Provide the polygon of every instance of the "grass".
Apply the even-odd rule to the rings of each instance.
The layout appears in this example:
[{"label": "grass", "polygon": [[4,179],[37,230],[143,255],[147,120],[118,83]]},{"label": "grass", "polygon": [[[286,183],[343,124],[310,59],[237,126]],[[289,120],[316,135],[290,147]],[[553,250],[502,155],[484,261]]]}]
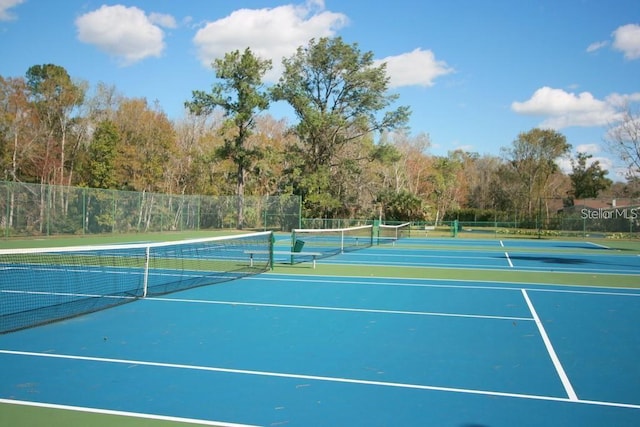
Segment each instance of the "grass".
[{"label": "grass", "polygon": [[457,280],[484,282],[497,282],[531,284],[590,286],[626,288],[640,288],[640,284],[637,276],[606,274],[523,271],[492,270],[451,268],[435,268],[374,266],[368,265],[364,270],[362,266],[327,264],[319,263],[315,269],[310,269],[307,265],[295,266],[276,266],[272,272],[280,274],[303,274],[320,276],[325,275],[336,275],[349,277],[361,277],[366,276],[373,277]]},{"label": "grass", "polygon": [[[206,425],[193,422],[182,422],[174,420],[153,419],[135,414],[120,414],[93,412],[89,412],[84,409],[42,407],[38,406],[7,403],[0,403],[0,424],[4,426],[20,427],[35,426],[60,427],[88,426],[95,427],[150,427],[184,427],[198,425]],[[210,426],[213,424],[205,424]]]}]

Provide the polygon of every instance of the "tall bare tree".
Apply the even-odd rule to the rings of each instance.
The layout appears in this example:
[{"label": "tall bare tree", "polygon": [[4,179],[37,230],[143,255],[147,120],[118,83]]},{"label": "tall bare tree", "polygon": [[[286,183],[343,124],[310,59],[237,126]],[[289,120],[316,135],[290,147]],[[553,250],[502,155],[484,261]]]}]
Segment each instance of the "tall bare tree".
[{"label": "tall bare tree", "polygon": [[629,177],[640,177],[640,114],[629,106],[627,106],[622,116],[622,120],[617,123],[610,126],[605,141],[611,151],[617,155],[625,164],[629,170]]}]

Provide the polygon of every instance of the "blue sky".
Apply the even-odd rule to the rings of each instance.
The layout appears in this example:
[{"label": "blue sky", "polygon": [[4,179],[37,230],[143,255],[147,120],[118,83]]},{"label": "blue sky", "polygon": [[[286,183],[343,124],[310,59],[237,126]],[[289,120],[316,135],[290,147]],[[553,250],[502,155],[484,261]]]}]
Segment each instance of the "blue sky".
[{"label": "blue sky", "polygon": [[[429,133],[432,143],[429,152],[440,156],[459,148],[482,154],[500,155],[500,147],[509,147],[518,134],[536,127],[554,128],[564,134],[575,150],[589,152],[610,170],[615,179],[616,160],[604,147],[607,129],[616,124],[624,105],[640,106],[640,2],[636,0],[457,0],[439,1],[397,0],[390,2],[319,0],[245,0],[241,1],[167,0],[63,0],[0,0],[0,76],[22,77],[31,65],[53,63],[64,67],[73,78],[87,81],[93,88],[99,81],[116,87],[123,95],[156,101],[173,120],[184,116],[183,103],[190,99],[192,90],[208,90],[215,79],[209,63],[224,53],[249,46],[256,53],[273,60],[275,67],[269,78],[275,80],[281,60],[314,37],[341,36],[347,43],[357,43],[362,51],[372,51],[377,59],[387,62],[393,92],[400,95],[399,104],[412,107],[411,133]],[[277,119],[288,113],[285,108],[271,111]]]}]

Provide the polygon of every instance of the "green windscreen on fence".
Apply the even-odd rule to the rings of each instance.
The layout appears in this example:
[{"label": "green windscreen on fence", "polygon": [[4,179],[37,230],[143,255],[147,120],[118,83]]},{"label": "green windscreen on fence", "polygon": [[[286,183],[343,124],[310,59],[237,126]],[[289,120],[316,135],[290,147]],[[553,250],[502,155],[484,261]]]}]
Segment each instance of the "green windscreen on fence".
[{"label": "green windscreen on fence", "polygon": [[180,231],[212,229],[236,229],[287,231],[300,226],[301,197],[291,195],[269,196],[218,196],[152,193],[63,186],[43,185],[0,181],[0,231],[3,237],[31,235],[77,235],[115,233]]}]

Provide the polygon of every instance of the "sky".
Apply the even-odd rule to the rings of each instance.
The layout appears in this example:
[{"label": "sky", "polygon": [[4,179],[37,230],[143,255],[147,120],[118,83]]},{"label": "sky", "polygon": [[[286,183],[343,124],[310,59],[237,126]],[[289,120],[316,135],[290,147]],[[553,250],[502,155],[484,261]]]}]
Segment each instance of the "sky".
[{"label": "sky", "polygon": [[[519,134],[537,127],[554,129],[566,136],[575,153],[586,152],[610,171],[609,178],[620,180],[621,164],[606,147],[607,131],[617,124],[625,108],[640,108],[640,1],[636,0],[396,0],[387,3],[368,0],[114,0],[0,0],[0,77],[21,77],[33,65],[52,63],[64,67],[72,78],[86,81],[94,89],[99,82],[111,85],[127,98],[146,98],[151,105],[155,103],[174,121],[185,116],[184,105],[194,90],[209,91],[216,78],[210,63],[226,53],[248,47],[256,54],[273,62],[274,68],[266,77],[266,84],[277,82],[283,58],[290,57],[298,46],[306,46],[311,38],[340,37],[348,44],[356,43],[361,52],[372,52],[378,63],[386,62],[390,85],[389,92],[400,96],[394,107],[405,105],[411,108],[410,135],[428,134],[432,144],[427,152],[438,156],[459,149],[484,155],[501,155],[501,148],[510,147]],[[270,112],[276,119],[287,118],[292,125],[295,121],[286,107],[275,105]],[[568,160],[561,163],[567,170]]]}]

